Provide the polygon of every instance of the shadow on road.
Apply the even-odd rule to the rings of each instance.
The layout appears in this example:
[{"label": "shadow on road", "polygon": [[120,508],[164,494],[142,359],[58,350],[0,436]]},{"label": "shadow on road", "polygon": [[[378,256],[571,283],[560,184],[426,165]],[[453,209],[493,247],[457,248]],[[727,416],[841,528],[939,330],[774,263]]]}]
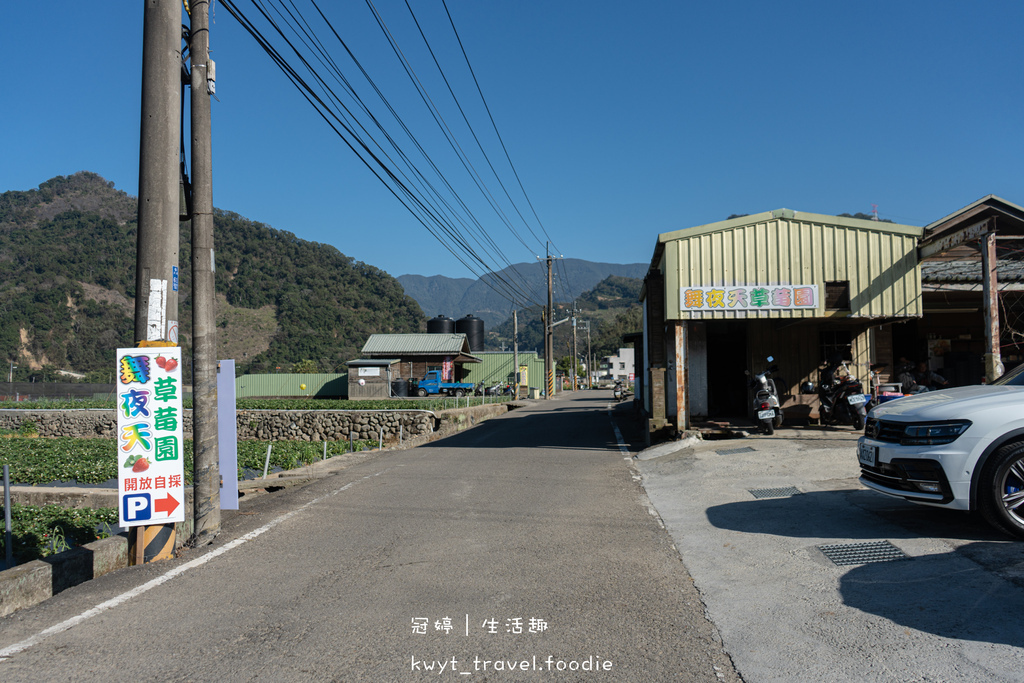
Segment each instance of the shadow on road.
[{"label": "shadow on road", "polygon": [[949,553],[915,558],[910,560],[861,565],[847,572],[840,580],[840,592],[846,605],[910,628],[948,638],[1024,647],[1024,623],[1018,615],[1024,614],[1024,592],[992,571],[1001,567],[982,566],[974,560],[980,556],[1003,557],[1003,568],[1011,561],[1021,562],[1021,550],[1007,543],[972,543]]},{"label": "shadow on road", "polygon": [[489,419],[472,427],[421,446],[421,449],[475,448],[544,449],[566,449],[584,451],[618,452],[618,446],[606,409],[607,399],[593,399],[589,397],[582,399],[575,399],[571,405],[533,406],[529,409],[513,411],[498,418]]},{"label": "shadow on road", "polygon": [[838,490],[805,493],[783,498],[756,499],[719,505],[707,509],[707,518],[715,527],[743,532],[802,538],[877,539],[880,530],[874,525],[864,525],[858,515],[842,514],[851,504],[876,514],[894,525],[885,531],[888,538],[916,538],[927,536],[965,540],[1002,540],[1001,536],[981,521],[963,512],[918,506],[907,502],[882,498],[877,493],[865,490]]}]

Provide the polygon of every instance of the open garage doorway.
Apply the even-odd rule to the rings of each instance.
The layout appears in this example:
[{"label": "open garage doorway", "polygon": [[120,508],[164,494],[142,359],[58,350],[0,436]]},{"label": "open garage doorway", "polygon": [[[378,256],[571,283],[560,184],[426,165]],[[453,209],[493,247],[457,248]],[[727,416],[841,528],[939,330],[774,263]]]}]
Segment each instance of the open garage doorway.
[{"label": "open garage doorway", "polygon": [[707,366],[708,388],[708,410],[710,419],[719,419],[735,417],[747,417],[749,410],[747,384],[749,380],[744,371],[747,370],[748,353],[747,348],[747,322],[741,320],[707,321]]}]

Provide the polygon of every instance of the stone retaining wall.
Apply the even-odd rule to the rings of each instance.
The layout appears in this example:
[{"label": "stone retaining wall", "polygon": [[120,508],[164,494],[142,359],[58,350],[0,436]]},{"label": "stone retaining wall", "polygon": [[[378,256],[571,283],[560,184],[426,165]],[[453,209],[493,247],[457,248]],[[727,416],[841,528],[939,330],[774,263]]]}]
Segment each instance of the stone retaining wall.
[{"label": "stone retaining wall", "polygon": [[[347,440],[352,432],[356,439],[377,439],[383,426],[385,440],[397,439],[401,430],[403,437],[408,438],[433,432],[436,419],[434,413],[417,410],[387,411],[254,411],[246,410],[237,412],[238,439],[323,441]],[[28,424],[40,437],[71,437],[80,438],[116,436],[117,419],[115,410],[0,410],[0,428],[18,431]],[[191,438],[192,426],[192,410],[185,410],[183,426],[186,438]]]},{"label": "stone retaining wall", "polygon": [[[237,412],[237,434],[239,440],[276,440],[337,441],[348,440],[351,433],[356,439],[377,440],[383,427],[384,441],[397,441],[400,431],[404,440],[437,432],[446,433],[463,429],[491,416],[506,413],[512,406],[509,402],[434,413],[420,410],[368,411],[298,411],[242,410]],[[73,437],[78,438],[115,437],[117,424],[115,410],[0,410],[0,428],[17,431],[31,422],[31,427],[40,437]],[[192,410],[185,410],[183,426],[186,438],[192,438]]]}]

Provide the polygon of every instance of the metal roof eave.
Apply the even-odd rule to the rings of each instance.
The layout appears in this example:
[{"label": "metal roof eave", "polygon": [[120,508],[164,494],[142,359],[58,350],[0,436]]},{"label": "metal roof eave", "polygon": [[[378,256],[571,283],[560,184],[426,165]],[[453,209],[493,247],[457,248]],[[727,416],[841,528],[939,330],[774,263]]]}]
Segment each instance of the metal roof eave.
[{"label": "metal roof eave", "polygon": [[386,365],[392,365],[400,362],[400,359],[387,359],[383,358],[377,359],[368,359],[362,358],[348,361],[344,363],[346,366],[355,367],[378,367]]},{"label": "metal roof eave", "polygon": [[773,220],[783,219],[809,223],[824,224],[857,229],[908,235],[920,238],[925,228],[909,225],[830,215],[796,211],[784,208],[683,229],[660,234],[658,238],[658,247],[670,241],[763,223]]}]

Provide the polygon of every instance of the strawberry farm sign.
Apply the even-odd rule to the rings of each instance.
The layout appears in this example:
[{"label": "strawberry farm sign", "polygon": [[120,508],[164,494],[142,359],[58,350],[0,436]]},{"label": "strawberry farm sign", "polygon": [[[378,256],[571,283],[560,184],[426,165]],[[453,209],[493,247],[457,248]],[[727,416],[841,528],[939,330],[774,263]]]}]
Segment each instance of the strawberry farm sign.
[{"label": "strawberry farm sign", "polygon": [[120,525],[129,527],[184,521],[184,491],[183,390],[180,364],[182,350],[178,347],[118,349],[116,384],[118,425],[117,444]]}]

